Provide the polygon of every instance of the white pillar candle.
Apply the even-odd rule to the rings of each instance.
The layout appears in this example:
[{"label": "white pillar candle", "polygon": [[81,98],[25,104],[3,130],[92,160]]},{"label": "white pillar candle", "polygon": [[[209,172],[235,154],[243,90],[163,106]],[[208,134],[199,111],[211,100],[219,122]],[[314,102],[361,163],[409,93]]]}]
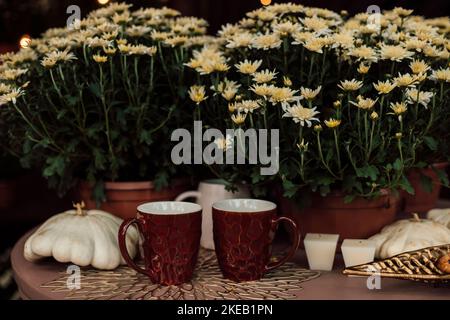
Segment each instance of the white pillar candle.
[{"label": "white pillar candle", "polygon": [[341,249],[345,264],[346,267],[349,267],[367,263],[373,262],[376,248],[375,242],[371,240],[353,239],[345,239],[341,247]]},{"label": "white pillar candle", "polygon": [[304,240],[305,249],[310,269],[313,270],[332,271],[334,261],[337,244],[340,235],[334,234],[318,234],[308,233]]}]

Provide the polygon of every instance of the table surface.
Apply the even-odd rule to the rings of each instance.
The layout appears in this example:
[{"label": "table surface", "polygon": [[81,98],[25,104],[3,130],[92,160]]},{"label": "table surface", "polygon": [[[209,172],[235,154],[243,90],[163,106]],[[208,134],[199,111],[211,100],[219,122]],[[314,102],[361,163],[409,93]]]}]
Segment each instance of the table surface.
[{"label": "table surface", "polygon": [[[408,299],[421,300],[438,299],[450,300],[450,286],[436,287],[432,285],[405,280],[387,279],[381,279],[381,289],[369,290],[367,286],[367,278],[361,277],[350,277],[342,275],[344,265],[341,255],[337,253],[333,272],[322,272],[320,277],[300,284],[302,288],[295,292],[298,299],[305,300],[317,299],[336,300],[343,300],[360,299],[365,300],[394,299],[399,300]],[[21,238],[16,244],[11,254],[11,261],[16,281],[22,298],[27,299],[65,299],[65,294],[61,292],[52,292],[51,289],[41,288],[41,285],[55,279],[66,270],[66,265],[51,260],[35,263],[28,262],[23,255],[23,247],[32,230]],[[307,268],[307,261],[303,250],[299,250],[293,260],[300,267]],[[450,203],[446,203],[447,207],[450,207]]]}]

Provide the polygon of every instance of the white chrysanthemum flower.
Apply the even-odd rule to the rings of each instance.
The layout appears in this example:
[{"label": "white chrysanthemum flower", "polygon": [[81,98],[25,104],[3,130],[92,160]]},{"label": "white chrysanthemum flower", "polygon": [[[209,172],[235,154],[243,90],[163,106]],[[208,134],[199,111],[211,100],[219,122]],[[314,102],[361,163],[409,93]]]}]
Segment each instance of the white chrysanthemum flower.
[{"label": "white chrysanthemum flower", "polygon": [[252,47],[256,49],[267,50],[271,49],[278,48],[281,46],[282,42],[279,35],[278,35],[274,33],[267,33],[265,34],[260,34],[256,36],[252,39],[251,46]]},{"label": "white chrysanthemum flower", "polygon": [[297,23],[293,23],[290,21],[286,21],[284,22],[278,22],[272,23],[272,27],[273,31],[281,37],[285,37],[291,35],[300,30],[300,25]]},{"label": "white chrysanthemum flower", "polygon": [[306,126],[311,127],[313,121],[320,121],[315,116],[321,112],[316,111],[316,107],[310,108],[306,108],[302,106],[298,101],[297,104],[292,106],[288,103],[282,103],[282,107],[285,112],[282,117],[291,117],[295,123],[300,123],[301,126]]},{"label": "white chrysanthemum flower", "polygon": [[363,45],[362,46],[351,49],[348,53],[348,55],[357,58],[357,61],[362,60],[366,60],[372,62],[376,62],[378,59],[376,52],[373,48]]},{"label": "white chrysanthemum flower", "polygon": [[369,110],[373,108],[373,107],[377,101],[370,98],[365,98],[361,96],[358,96],[357,99],[357,103],[352,101],[350,101],[351,104],[356,106],[361,109],[365,110]]},{"label": "white chrysanthemum flower", "polygon": [[194,86],[191,86],[188,93],[191,100],[195,102],[197,105],[201,102],[207,99],[205,88],[204,86],[192,85]]},{"label": "white chrysanthemum flower", "polygon": [[287,87],[275,87],[275,86],[271,88],[270,102],[273,104],[285,102],[291,102],[295,100],[299,100],[301,98],[294,95],[299,91],[297,90],[292,90],[291,88]]},{"label": "white chrysanthemum flower", "polygon": [[251,113],[253,113],[253,111],[259,109],[261,106],[259,101],[255,100],[241,100],[243,101],[239,101],[236,105],[236,109],[240,112]]},{"label": "white chrysanthemum flower", "polygon": [[445,68],[447,69],[440,68],[442,69],[434,70],[429,78],[432,80],[437,81],[450,82],[450,68]]},{"label": "white chrysanthemum flower", "polygon": [[254,81],[259,84],[266,83],[271,81],[276,78],[277,72],[268,70],[269,69],[265,69],[265,70],[260,71],[253,74],[253,81]]},{"label": "white chrysanthemum flower", "polygon": [[339,85],[337,86],[341,89],[345,91],[354,91],[358,90],[363,86],[363,82],[355,79],[351,79],[353,80],[347,80],[341,81]]},{"label": "white chrysanthemum flower", "polygon": [[1,72],[0,73],[0,80],[13,81],[17,79],[19,77],[27,73],[28,71],[28,69],[19,68],[17,69],[7,69]]},{"label": "white chrysanthemum flower", "polygon": [[261,65],[262,64],[262,60],[252,61],[245,59],[246,60],[242,61],[235,65],[239,72],[245,74],[250,74],[250,75],[255,73]]},{"label": "white chrysanthemum flower", "polygon": [[312,100],[318,95],[322,87],[320,86],[319,85],[316,89],[312,89],[303,87],[300,88],[301,98],[301,99]]},{"label": "white chrysanthemum flower", "polygon": [[11,102],[15,104],[17,100],[20,96],[24,95],[24,91],[23,90],[19,88],[14,88],[16,89],[12,89],[10,92],[0,95],[0,105],[10,102]]},{"label": "white chrysanthemum flower", "polygon": [[422,105],[426,108],[427,108],[434,94],[433,92],[421,91],[415,88],[411,88],[413,89],[407,89],[406,92],[407,100],[406,102],[410,104],[415,104],[417,103]]},{"label": "white chrysanthemum flower", "polygon": [[243,48],[250,47],[253,37],[252,33],[247,32],[243,32],[241,33],[235,34],[230,38],[227,39],[227,42],[226,47],[231,49],[236,48],[245,47]]},{"label": "white chrysanthemum flower", "polygon": [[393,61],[400,62],[405,59],[412,57],[414,53],[409,51],[403,47],[398,45],[388,45],[382,44],[380,48],[380,55],[381,59],[385,60],[389,60]]},{"label": "white chrysanthemum flower", "polygon": [[215,139],[214,143],[216,144],[219,149],[225,151],[233,147],[233,138],[232,136],[228,134],[225,138],[219,138]]},{"label": "white chrysanthemum flower", "polygon": [[380,81],[376,82],[378,83],[373,83],[374,88],[378,91],[379,94],[387,94],[391,92],[396,86],[396,84],[394,83],[392,83],[388,80],[384,82]]}]

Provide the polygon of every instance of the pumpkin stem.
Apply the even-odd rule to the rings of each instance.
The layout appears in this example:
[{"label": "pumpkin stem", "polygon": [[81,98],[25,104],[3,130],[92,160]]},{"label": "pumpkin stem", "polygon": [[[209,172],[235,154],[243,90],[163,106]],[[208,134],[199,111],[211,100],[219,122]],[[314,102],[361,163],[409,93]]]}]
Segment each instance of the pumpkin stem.
[{"label": "pumpkin stem", "polygon": [[83,216],[86,215],[86,211],[82,209],[86,208],[85,207],[85,204],[83,200],[81,203],[73,203],[73,206],[76,210],[77,211],[76,214],[79,215]]},{"label": "pumpkin stem", "polygon": [[420,222],[421,221],[419,216],[418,213],[412,213],[413,216],[412,221],[416,222]]}]

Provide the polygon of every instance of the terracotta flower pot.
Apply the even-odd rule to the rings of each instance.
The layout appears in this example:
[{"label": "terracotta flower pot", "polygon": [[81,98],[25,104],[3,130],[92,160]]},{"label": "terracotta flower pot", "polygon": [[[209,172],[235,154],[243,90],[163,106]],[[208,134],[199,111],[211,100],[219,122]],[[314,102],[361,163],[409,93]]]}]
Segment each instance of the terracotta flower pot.
[{"label": "terracotta flower pot", "polygon": [[300,208],[294,201],[281,196],[279,197],[280,213],[293,219],[297,222],[300,232],[303,237],[308,233],[317,233],[340,234],[340,241],[347,239],[365,239],[377,233],[385,226],[393,222],[400,207],[399,197],[395,196],[386,190],[382,190],[382,195],[375,199],[356,198],[350,203],[344,203],[345,194],[338,192],[332,193],[323,198],[318,194],[313,194],[312,203],[311,207]]},{"label": "terracotta flower pot", "polygon": [[0,209],[10,208],[14,203],[16,198],[16,190],[17,184],[15,180],[1,180],[0,183]]},{"label": "terracotta flower pot", "polygon": [[[410,213],[410,212],[423,213],[428,211],[434,208],[437,201],[438,201],[441,188],[441,184],[439,178],[431,166],[427,168],[419,169],[415,169],[409,172],[408,179],[415,191],[414,195],[409,194],[406,192],[402,191],[402,198],[404,211]],[[423,189],[421,182],[421,175],[428,176],[432,181],[433,187],[431,193]],[[435,169],[444,170],[449,164],[445,162],[443,163],[437,163],[432,165]]]},{"label": "terracotta flower pot", "polygon": [[[138,206],[146,202],[163,201],[168,201],[173,200],[181,193],[191,188],[188,180],[179,179],[173,181],[170,187],[156,191],[153,182],[149,181],[141,182],[109,182],[105,183],[105,187],[106,201],[101,204],[100,209],[113,214],[123,219],[132,218],[136,216]],[[81,182],[78,189],[79,199],[85,202],[87,209],[93,209],[97,207],[96,203],[92,198],[92,186],[86,182]]]}]

